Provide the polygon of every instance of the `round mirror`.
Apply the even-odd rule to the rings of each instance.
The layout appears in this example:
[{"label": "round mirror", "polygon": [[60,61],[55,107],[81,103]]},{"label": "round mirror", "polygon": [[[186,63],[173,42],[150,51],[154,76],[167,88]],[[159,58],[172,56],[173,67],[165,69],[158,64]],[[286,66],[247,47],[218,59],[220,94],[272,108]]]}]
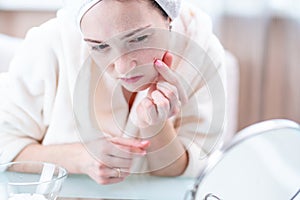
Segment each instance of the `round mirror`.
[{"label": "round mirror", "polygon": [[254,200],[263,200],[270,199],[274,200],[291,199],[300,199],[300,127],[297,123],[287,120],[270,120],[252,125],[240,131],[229,145],[224,147],[221,151],[217,152],[210,157],[207,167],[200,174],[190,195],[191,199],[204,200],[212,200],[216,199],[227,200]]}]

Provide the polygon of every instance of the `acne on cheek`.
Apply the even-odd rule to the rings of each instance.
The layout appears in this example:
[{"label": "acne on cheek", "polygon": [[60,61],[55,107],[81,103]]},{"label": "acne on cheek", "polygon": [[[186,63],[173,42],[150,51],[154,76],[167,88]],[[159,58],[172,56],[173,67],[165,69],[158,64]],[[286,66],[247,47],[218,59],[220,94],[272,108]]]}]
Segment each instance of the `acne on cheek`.
[{"label": "acne on cheek", "polygon": [[158,54],[157,52],[152,54],[156,56],[153,56],[152,61],[152,62],[154,65],[156,60],[161,60],[162,61],[164,56],[167,51],[160,51]]}]

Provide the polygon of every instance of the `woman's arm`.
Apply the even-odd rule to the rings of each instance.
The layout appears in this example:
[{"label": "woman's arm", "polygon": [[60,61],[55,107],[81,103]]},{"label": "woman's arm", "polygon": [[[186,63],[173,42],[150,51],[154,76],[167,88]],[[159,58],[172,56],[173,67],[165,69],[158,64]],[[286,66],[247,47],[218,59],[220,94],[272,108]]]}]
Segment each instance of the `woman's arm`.
[{"label": "woman's arm", "polygon": [[151,87],[148,92],[148,96],[141,102],[137,109],[140,117],[139,119],[141,123],[141,136],[150,140],[151,144],[147,150],[148,166],[151,174],[162,176],[177,176],[182,174],[185,170],[188,164],[188,156],[184,146],[178,138],[177,133],[174,127],[174,124],[170,122],[169,118],[176,115],[180,112],[181,108],[187,101],[187,95],[179,79],[176,75],[170,68],[172,64],[173,56],[167,52],[164,55],[162,60],[155,60],[154,65],[160,75],[158,82]]},{"label": "woman's arm", "polygon": [[98,183],[103,184],[107,184],[116,183],[124,180],[130,173],[130,169],[133,158],[139,156],[145,156],[145,148],[149,147],[149,142],[132,139],[122,138],[111,138],[107,139],[95,140],[92,144],[87,144],[98,148],[98,154],[88,152],[84,145],[80,143],[61,144],[53,145],[30,144],[23,149],[16,157],[13,161],[29,161],[27,160],[39,161],[55,163],[66,168],[69,173],[76,174],[87,174]]},{"label": "woman's arm", "polygon": [[88,157],[90,157],[88,153],[84,148],[82,144],[78,143],[74,143],[70,144],[50,145],[46,146],[39,144],[31,144],[25,147],[17,156],[13,161],[30,161],[28,160],[37,161],[50,162],[65,167],[69,173],[77,173],[75,174],[83,173],[84,169],[90,164],[92,160]]},{"label": "woman's arm", "polygon": [[37,143],[43,140],[49,124],[50,115],[56,92],[58,79],[57,74],[58,65],[57,58],[53,50],[52,45],[56,40],[57,34],[57,27],[55,21],[49,21],[39,27],[36,27],[29,30],[24,40],[17,50],[10,64],[9,70],[7,74],[8,78],[7,80],[8,88],[2,98],[6,99],[0,107],[0,152],[1,150],[0,162],[8,162],[14,159],[17,154],[27,145]]},{"label": "woman's arm", "polygon": [[147,150],[147,156],[150,173],[153,175],[162,176],[178,176],[182,174],[185,170],[188,164],[188,155],[184,146],[181,142],[174,128],[173,124],[168,120],[160,131],[155,130],[155,128],[148,128],[142,129],[141,134],[145,136],[153,135],[153,137],[150,137],[149,140],[151,144]]}]

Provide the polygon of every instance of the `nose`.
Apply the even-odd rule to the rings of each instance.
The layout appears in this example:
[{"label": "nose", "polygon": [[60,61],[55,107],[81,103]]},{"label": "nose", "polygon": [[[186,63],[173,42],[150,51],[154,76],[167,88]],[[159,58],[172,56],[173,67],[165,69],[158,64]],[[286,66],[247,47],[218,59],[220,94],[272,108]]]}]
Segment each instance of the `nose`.
[{"label": "nose", "polygon": [[133,58],[128,55],[124,55],[122,56],[115,61],[115,69],[118,74],[122,74],[123,75],[127,73],[135,67],[137,66],[137,62],[136,59]]}]

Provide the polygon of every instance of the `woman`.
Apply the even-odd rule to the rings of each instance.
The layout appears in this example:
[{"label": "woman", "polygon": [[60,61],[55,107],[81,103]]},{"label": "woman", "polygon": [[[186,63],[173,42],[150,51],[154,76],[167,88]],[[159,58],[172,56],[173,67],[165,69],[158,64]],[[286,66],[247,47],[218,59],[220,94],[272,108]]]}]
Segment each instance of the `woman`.
[{"label": "woman", "polygon": [[[214,149],[222,133],[222,129],[214,128],[211,122],[213,113],[210,109],[209,93],[197,73],[192,76],[188,68],[189,63],[177,55],[173,55],[167,48],[159,49],[147,49],[142,47],[149,41],[159,44],[166,42],[165,46],[170,47],[166,32],[180,32],[195,41],[203,50],[203,60],[213,60],[202,63],[214,72],[212,79],[222,73],[222,61],[223,51],[218,41],[211,32],[211,28],[205,14],[196,12],[188,6],[183,6],[180,12],[180,1],[172,0],[112,0],[80,2],[79,11],[73,5],[58,12],[58,16],[42,25],[29,31],[23,44],[12,63],[9,72],[13,86],[6,105],[1,108],[0,132],[1,136],[1,161],[37,160],[53,162],[66,167],[69,172],[87,174],[97,182],[103,184],[122,182],[130,173],[147,173],[160,176],[195,176],[205,160],[201,156]],[[80,115],[90,108],[79,106],[87,91],[94,96],[93,111],[98,129],[102,133],[99,137],[91,134],[92,130],[83,126],[91,121]],[[94,73],[99,75],[96,87],[82,90],[79,81],[83,63],[89,67],[91,80]],[[190,45],[185,41],[180,45],[183,53]],[[156,32],[162,32],[161,37],[155,37]],[[73,117],[73,107],[75,111],[75,121]],[[219,123],[223,123],[222,113]],[[223,98],[218,99],[222,104]],[[108,65],[104,64],[109,59]]]}]

